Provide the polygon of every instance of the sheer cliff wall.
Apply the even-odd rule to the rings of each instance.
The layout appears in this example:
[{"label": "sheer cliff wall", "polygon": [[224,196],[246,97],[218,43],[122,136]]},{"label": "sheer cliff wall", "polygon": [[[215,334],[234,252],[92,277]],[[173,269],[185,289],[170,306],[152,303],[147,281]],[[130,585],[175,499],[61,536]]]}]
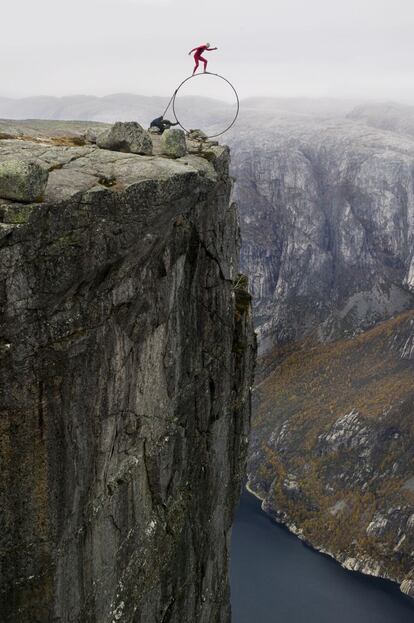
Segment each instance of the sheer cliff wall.
[{"label": "sheer cliff wall", "polygon": [[75,146],[44,137],[0,140],[0,159],[16,158],[36,160],[50,171],[43,203],[26,205],[2,200],[0,208],[0,453],[1,457],[0,606],[3,622],[189,622],[230,622],[228,567],[230,529],[244,471],[250,415],[250,391],[255,349],[248,298],[238,279],[239,233],[235,206],[230,204],[229,151],[224,147],[189,142],[189,153],[178,160],[105,151],[91,145]]}]

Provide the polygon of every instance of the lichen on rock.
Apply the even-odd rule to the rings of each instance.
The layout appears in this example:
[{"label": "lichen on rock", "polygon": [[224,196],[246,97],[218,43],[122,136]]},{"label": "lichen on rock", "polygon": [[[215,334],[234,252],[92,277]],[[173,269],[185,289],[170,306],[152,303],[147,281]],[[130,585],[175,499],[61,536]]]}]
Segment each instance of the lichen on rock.
[{"label": "lichen on rock", "polygon": [[161,137],[161,148],[163,154],[169,157],[175,158],[179,158],[185,155],[187,151],[185,136],[184,132],[182,130],[175,128],[171,128],[164,131]]},{"label": "lichen on rock", "polygon": [[39,202],[42,200],[48,179],[48,171],[36,162],[28,160],[10,159],[6,159],[0,162],[0,197],[4,199],[9,199],[26,203]]}]

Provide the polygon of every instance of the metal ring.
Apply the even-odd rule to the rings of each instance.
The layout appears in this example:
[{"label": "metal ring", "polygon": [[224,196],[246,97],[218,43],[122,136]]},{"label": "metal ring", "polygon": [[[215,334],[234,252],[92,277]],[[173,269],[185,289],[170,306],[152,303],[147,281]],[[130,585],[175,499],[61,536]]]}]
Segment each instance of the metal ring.
[{"label": "metal ring", "polygon": [[232,89],[235,95],[236,99],[237,107],[236,112],[234,118],[231,123],[226,129],[219,133],[205,137],[208,139],[218,137],[229,131],[236,121],[238,117],[240,108],[240,103],[238,94],[235,88],[229,80],[218,74],[213,73],[209,72],[200,72],[202,73],[195,74],[183,80],[176,90],[173,96],[173,113],[175,118],[177,122],[188,135],[190,131],[183,126],[177,116],[175,108],[176,98],[177,95],[182,86],[188,81],[198,76],[205,75],[212,75],[218,77],[228,83]]}]

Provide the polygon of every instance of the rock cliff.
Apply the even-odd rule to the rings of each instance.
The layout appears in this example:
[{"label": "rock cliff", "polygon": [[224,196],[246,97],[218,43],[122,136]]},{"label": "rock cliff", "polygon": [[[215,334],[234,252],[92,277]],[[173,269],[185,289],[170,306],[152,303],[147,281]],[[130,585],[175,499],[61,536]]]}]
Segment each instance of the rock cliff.
[{"label": "rock cliff", "polygon": [[[251,281],[261,350],[260,379],[255,392],[252,441],[248,469],[251,488],[264,499],[263,508],[317,548],[330,553],[348,567],[399,581],[402,590],[414,596],[414,500],[413,487],[414,467],[413,318],[414,298],[413,265],[414,241],[414,142],[411,137],[371,127],[383,119],[383,108],[373,113],[360,108],[346,119],[320,119],[294,115],[268,115],[265,128],[260,127],[261,120],[250,118],[231,138],[234,172],[237,179],[236,195],[241,209],[243,239],[242,264]],[[406,126],[399,120],[398,133]]]},{"label": "rock cliff", "polygon": [[242,266],[251,276],[261,350],[315,333],[318,339],[327,340],[354,334],[413,306],[414,194],[414,140],[345,120],[318,121],[293,119],[276,121],[263,131],[247,125],[232,138],[234,172],[237,179],[236,197],[240,205],[243,235]]},{"label": "rock cliff", "polygon": [[188,154],[175,160],[160,156],[155,137],[153,157],[103,150],[86,143],[72,124],[32,123],[4,130],[0,144],[0,160],[35,161],[50,172],[41,203],[0,202],[0,448],[2,477],[0,487],[1,620],[5,623],[46,622],[123,623],[229,623],[230,617],[228,578],[229,533],[244,471],[250,410],[249,399],[255,348],[245,281],[238,276],[239,235],[236,208],[230,203],[229,149],[208,143],[188,142]]}]

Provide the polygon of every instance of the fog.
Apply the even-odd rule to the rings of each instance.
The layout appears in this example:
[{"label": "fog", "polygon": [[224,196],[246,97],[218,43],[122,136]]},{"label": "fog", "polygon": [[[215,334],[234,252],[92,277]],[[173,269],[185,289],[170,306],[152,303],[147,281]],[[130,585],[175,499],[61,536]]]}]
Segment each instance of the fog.
[{"label": "fog", "polygon": [[179,82],[191,73],[193,64],[187,52],[195,46],[207,41],[220,50],[208,53],[209,70],[225,75],[236,85],[242,98],[253,96],[294,96],[388,99],[414,102],[413,58],[414,48],[414,3],[410,0],[259,0],[252,2],[237,0],[212,0],[198,3],[193,0],[59,0],[2,0],[1,73],[0,96],[95,94],[102,95],[119,92],[161,95],[171,93]]}]

